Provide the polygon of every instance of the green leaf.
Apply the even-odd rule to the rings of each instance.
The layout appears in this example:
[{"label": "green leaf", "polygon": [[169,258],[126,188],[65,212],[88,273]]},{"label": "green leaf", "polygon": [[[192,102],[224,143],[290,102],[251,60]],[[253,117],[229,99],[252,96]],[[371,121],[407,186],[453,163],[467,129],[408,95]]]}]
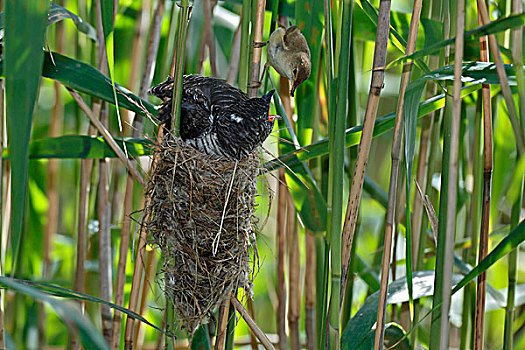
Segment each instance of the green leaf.
[{"label": "green leaf", "polygon": [[510,252],[525,240],[525,220],[522,220],[519,225],[513,229],[484,259],[473,269],[456,285],[452,291],[452,295],[458,291],[471,281],[482,273],[488,270],[492,265]]},{"label": "green leaf", "polygon": [[191,344],[191,349],[194,350],[212,350],[208,333],[208,326],[205,324],[199,327],[196,331],[192,339]]},{"label": "green leaf", "polygon": [[[496,71],[495,63],[475,61],[477,62],[464,62],[462,68],[462,74],[461,78],[462,82],[469,83],[500,84]],[[446,65],[432,72],[425,74],[407,86],[407,95],[409,89],[414,90],[420,84],[429,80],[450,81],[454,79],[454,65]],[[515,71],[512,65],[504,65],[508,80],[509,85],[513,86],[517,85],[516,80]],[[407,100],[407,96],[405,96],[405,101]]]},{"label": "green leaf", "polygon": [[[406,47],[407,43],[405,39],[392,24],[398,23],[395,17],[391,14],[390,37],[391,37],[390,41],[393,43],[396,48],[402,52],[406,52]],[[378,10],[367,0],[360,0],[355,3],[361,6],[365,13],[370,19],[374,25],[374,33],[377,29],[378,17]],[[431,71],[423,60],[418,59],[415,63],[418,68],[425,72]]]},{"label": "green leaf", "polygon": [[324,1],[297,1],[295,4],[295,13],[296,25],[299,27],[306,39],[311,52],[311,76],[297,88],[295,102],[297,106],[297,113],[300,116],[297,121],[297,136],[300,144],[307,144],[311,143],[313,130],[313,122],[317,100],[318,73],[321,54],[323,27]]},{"label": "green leaf", "polygon": [[[317,186],[309,169],[305,162],[298,162],[286,168],[286,180],[296,208],[303,222],[307,228],[313,232],[322,232],[326,230],[327,216],[327,208],[325,200]],[[282,153],[298,149],[299,145],[278,94],[274,94],[273,97],[277,112],[283,117],[278,121],[279,127],[279,137],[286,141],[278,143]]]},{"label": "green leaf", "polygon": [[[469,31],[465,32],[464,37],[464,41],[467,43],[476,40],[485,35],[494,34],[505,31],[509,29],[525,25],[525,13],[501,18],[492,22]],[[401,57],[388,64],[389,67],[400,63],[404,61],[422,58],[434,53],[440,49],[455,42],[455,37],[454,37],[438,42],[421,50],[417,51],[410,55]]]},{"label": "green leaf", "polygon": [[8,140],[11,157],[11,174],[12,184],[11,189],[12,203],[11,226],[12,261],[11,272],[15,270],[21,236],[27,186],[28,146],[31,132],[32,120],[42,67],[44,38],[49,1],[45,0],[27,0],[23,1],[9,1],[5,3],[5,45],[4,49],[5,63],[6,112]]},{"label": "green leaf", "polygon": [[[48,16],[47,21],[47,25],[49,26],[58,22],[65,19],[71,19],[79,31],[85,34],[90,38],[95,41],[97,41],[96,34],[96,30],[88,23],[83,21],[81,17],[78,16],[61,6],[55,3],[51,2]],[[0,29],[3,29],[4,25],[3,17],[3,13],[0,13]],[[0,33],[0,40],[3,39],[3,33]]]},{"label": "green leaf", "polygon": [[68,326],[74,324],[79,333],[82,344],[86,349],[109,349],[108,345],[105,341],[102,335],[89,320],[89,319],[80,313],[78,306],[53,298],[37,289],[27,285],[19,280],[0,276],[0,285],[1,285],[11,290],[21,293],[33,299],[48,303],[55,311],[58,317],[63,320],[64,324]]},{"label": "green leaf", "polygon": [[[274,170],[282,167],[286,165],[290,167],[302,162],[328,154],[328,138],[323,139],[296,150],[291,150],[287,153],[282,155],[276,159],[267,162],[263,166],[269,171]],[[443,107],[445,94],[442,94],[431,98],[419,104],[417,111],[418,119]],[[374,128],[373,136],[376,137],[392,129],[394,125],[395,113],[391,113],[377,119]],[[361,137],[362,126],[357,126],[345,130],[345,147],[350,147],[358,145]],[[482,85],[470,85],[462,89],[462,97],[466,96],[480,89]]]},{"label": "green leaf", "polygon": [[[361,308],[348,323],[342,333],[341,340],[341,349],[345,350],[356,349],[360,349],[364,344],[369,336],[374,336],[374,325],[376,321],[379,296],[379,291],[377,291],[369,296]],[[413,276],[413,300],[432,295],[434,287],[434,271],[416,271]],[[405,302],[409,300],[408,288],[405,277],[389,283],[387,294],[387,304],[395,304]],[[461,279],[461,275],[454,274],[453,279],[456,283]]]},{"label": "green leaf", "polygon": [[35,282],[27,280],[14,279],[5,277],[0,277],[0,284],[12,281],[12,282],[29,286],[39,293],[44,293],[63,298],[67,298],[92,302],[106,305],[148,325],[163,333],[165,331],[154,325],[138,314],[126,308],[96,297],[90,295],[47,283]]},{"label": "green leaf", "polygon": [[102,22],[104,38],[107,39],[109,35],[109,34],[113,32],[114,22],[114,0],[100,0],[101,12],[102,18]]},{"label": "green leaf", "polygon": [[[395,323],[390,323],[385,325],[384,344],[385,349],[408,350],[412,349],[409,340],[405,337],[406,333],[401,326]],[[360,350],[368,350],[374,348],[374,333],[369,333],[365,340],[363,342],[358,348]]]},{"label": "green leaf", "polygon": [[[91,65],[76,60],[57,53],[53,53],[45,52],[44,69],[43,67],[42,76],[58,81],[64,85],[73,89],[114,104],[114,97],[111,79],[107,77]],[[120,85],[115,84],[119,106],[143,115],[147,112],[157,116],[157,111],[151,103],[139,97]]]},{"label": "green leaf", "polygon": [[[90,159],[113,158],[118,157],[115,153],[102,137],[87,136],[81,135],[66,135],[64,136],[34,140],[29,143],[29,159]],[[147,139],[124,138],[129,156],[133,158],[146,155],[151,155],[153,152],[152,148],[154,143]],[[4,149],[2,153],[2,159],[8,158],[9,154],[8,149]],[[122,139],[114,138],[121,149],[124,149]]]},{"label": "green leaf", "polygon": [[96,32],[95,28],[88,23],[84,22],[82,18],[73,13],[61,6],[51,1],[48,17],[48,25],[53,24],[65,19],[71,19],[79,31],[85,34],[90,38],[95,41],[97,41]]}]

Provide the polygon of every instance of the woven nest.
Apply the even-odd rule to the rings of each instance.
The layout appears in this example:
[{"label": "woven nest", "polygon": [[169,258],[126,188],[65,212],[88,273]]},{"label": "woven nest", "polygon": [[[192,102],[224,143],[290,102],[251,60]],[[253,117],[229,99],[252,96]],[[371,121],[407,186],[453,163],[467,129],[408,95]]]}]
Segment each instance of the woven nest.
[{"label": "woven nest", "polygon": [[172,137],[165,137],[162,145],[158,146],[156,151],[160,156],[147,185],[147,193],[151,204],[145,208],[150,218],[146,224],[149,232],[150,243],[159,247],[162,253],[164,262],[158,278],[167,296],[172,300],[182,326],[191,334],[210,316],[234,288],[241,287],[248,293],[252,293],[253,270],[249,254],[255,244],[255,237],[253,228],[256,188],[260,163],[255,155],[237,161],[204,154],[181,141]]}]

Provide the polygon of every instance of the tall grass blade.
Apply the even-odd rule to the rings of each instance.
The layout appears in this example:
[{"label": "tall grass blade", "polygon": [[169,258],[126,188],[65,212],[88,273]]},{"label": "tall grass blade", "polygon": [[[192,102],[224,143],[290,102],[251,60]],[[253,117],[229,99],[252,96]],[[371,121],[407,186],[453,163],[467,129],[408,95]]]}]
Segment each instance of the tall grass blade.
[{"label": "tall grass blade", "polygon": [[[506,31],[511,28],[517,28],[525,25],[525,14],[512,15],[507,17],[503,17],[484,25],[464,33],[465,42],[472,42],[488,34],[495,34]],[[437,52],[438,50],[454,43],[456,39],[454,36],[450,38],[436,43],[434,43],[430,46],[416,52],[412,54],[401,57],[388,64],[391,66],[400,63],[404,61],[418,59]]]},{"label": "tall grass blade", "polygon": [[[282,155],[278,159],[270,161],[264,164],[265,168],[270,171],[285,166],[294,166],[300,162],[316,158],[328,154],[328,138],[325,138],[305,146]],[[443,94],[429,99],[419,104],[419,107],[414,109],[418,119],[432,112],[443,108],[445,95]],[[373,137],[379,136],[392,129],[394,125],[395,113],[391,113],[377,119],[374,126]],[[345,133],[345,147],[350,147],[358,145],[363,127],[362,125],[348,128]],[[471,94],[471,93],[480,89],[481,85],[477,84],[468,86],[462,89],[462,98]]]},{"label": "tall grass blade", "polygon": [[[296,209],[299,213],[303,222],[308,229],[313,232],[321,232],[326,230],[326,203],[316,184],[310,171],[305,162],[299,162],[287,168],[286,180],[295,203]],[[278,143],[282,153],[287,153],[300,148],[296,137],[292,127],[287,117],[283,106],[278,94],[274,94],[273,99],[277,111],[283,118],[279,119],[280,137],[287,141]]]},{"label": "tall grass blade", "polygon": [[99,332],[91,322],[82,315],[78,309],[62,301],[55,299],[33,287],[23,284],[16,280],[4,277],[0,277],[0,284],[9,289],[25,295],[33,299],[45,302],[51,306],[66,325],[73,323],[80,333],[80,338],[83,345],[86,349],[105,349],[109,350],[109,346]]},{"label": "tall grass blade", "polygon": [[45,0],[28,0],[26,1],[9,1],[5,3],[5,42],[4,51],[6,108],[7,130],[9,145],[12,183],[11,190],[11,203],[12,207],[11,222],[11,246],[12,250],[11,273],[15,272],[22,232],[22,228],[27,188],[28,150],[33,114],[36,102],[41,69],[43,61],[43,50],[44,38],[49,2]]}]

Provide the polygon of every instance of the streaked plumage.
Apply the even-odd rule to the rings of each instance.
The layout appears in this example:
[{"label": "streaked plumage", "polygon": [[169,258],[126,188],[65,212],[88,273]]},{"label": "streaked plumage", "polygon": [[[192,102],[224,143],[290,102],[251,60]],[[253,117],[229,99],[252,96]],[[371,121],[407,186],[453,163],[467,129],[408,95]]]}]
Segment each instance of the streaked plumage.
[{"label": "streaked plumage", "polygon": [[[183,79],[183,86],[181,106],[180,136],[186,143],[203,152],[236,159],[240,159],[251,153],[268,137],[272,130],[274,121],[268,114],[270,102],[274,89],[261,98],[249,98],[245,93],[222,80],[215,78],[196,75],[185,75]],[[170,124],[173,92],[173,78],[169,77],[166,81],[152,88],[150,92],[164,101],[159,108],[159,120]]]}]

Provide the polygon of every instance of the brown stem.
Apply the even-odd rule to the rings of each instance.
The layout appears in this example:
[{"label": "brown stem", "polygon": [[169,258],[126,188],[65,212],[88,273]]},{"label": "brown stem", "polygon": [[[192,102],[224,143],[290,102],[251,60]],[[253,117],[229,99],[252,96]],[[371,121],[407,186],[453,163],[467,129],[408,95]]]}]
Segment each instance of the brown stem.
[{"label": "brown stem", "polygon": [[215,41],[213,29],[212,24],[213,10],[215,6],[216,2],[209,0],[203,0],[203,7],[205,19],[204,23],[204,27],[206,32],[205,43],[208,48],[210,64],[212,76],[218,76],[216,60],[215,47]]},{"label": "brown stem", "polygon": [[231,303],[243,318],[245,320],[251,331],[259,340],[266,350],[276,350],[272,344],[266,335],[255,322],[250,316],[246,310],[233,294],[231,294]]},{"label": "brown stem", "polygon": [[387,50],[390,18],[390,0],[381,0],[379,9],[378,26],[374,56],[373,70],[364,121],[363,129],[354,171],[343,230],[342,245],[342,287],[344,291],[347,277],[350,253],[354,235],[357,215],[361,196],[364,178],[372,137],[380,96],[384,81],[384,69],[386,62],[386,54]]},{"label": "brown stem", "polygon": [[[141,296],[140,300],[139,315],[144,317],[146,312],[148,291],[151,289],[151,278],[154,272],[154,268],[156,267],[156,252],[153,250],[147,250],[146,252],[145,273]],[[143,345],[144,337],[144,327],[141,327],[142,323],[140,321],[135,329],[135,334],[134,338],[136,342],[136,348],[141,349]]]},{"label": "brown stem", "polygon": [[[266,3],[266,0],[257,0],[256,16],[255,21],[254,42],[262,42],[263,40],[264,15]],[[262,52],[262,48],[254,46],[253,51],[252,62],[250,72],[250,86],[257,86],[257,83],[259,83],[260,67],[261,56]],[[248,93],[250,98],[257,97],[258,87],[250,87]]]},{"label": "brown stem", "polygon": [[226,332],[227,331],[228,317],[230,306],[230,299],[228,298],[224,300],[219,309],[218,325],[217,330],[217,334],[215,342],[214,350],[224,350],[225,346]]},{"label": "brown stem", "polygon": [[[115,302],[118,305],[123,305],[124,299],[124,287],[126,278],[125,274],[130,235],[130,218],[133,208],[133,198],[134,182],[132,177],[128,172],[124,197],[123,221],[120,238],[119,260],[117,274]],[[159,0],[153,19],[149,36],[144,70],[141,81],[139,96],[145,98],[152,81],[159,44],[162,19],[164,12],[166,0]],[[111,343],[112,349],[117,349],[119,344],[121,331],[121,321],[122,317],[120,313],[115,312],[113,319],[112,338]],[[143,129],[143,117],[135,113],[132,136],[139,137]]]},{"label": "brown stem", "polygon": [[293,200],[289,192],[288,194],[287,217],[288,253],[289,269],[289,293],[288,316],[288,322],[290,333],[290,349],[295,350],[299,350],[301,346],[300,342],[299,323],[301,309],[300,272],[300,257],[299,250],[298,229],[296,221],[296,215]]},{"label": "brown stem", "polygon": [[[142,278],[143,262],[147,241],[147,232],[145,223],[149,221],[150,212],[146,210],[140,226],[140,230],[137,247],[137,251],[134,263],[134,270],[132,283],[128,309],[136,312],[140,289],[140,285]],[[134,323],[134,318],[128,316],[126,317],[125,338],[125,350],[133,350],[133,342],[132,338]],[[164,131],[161,125],[158,130],[157,139],[157,143],[160,143],[163,137]],[[160,158],[160,154],[156,153],[153,158],[151,168],[155,167]],[[148,195],[145,200],[144,208],[149,208],[152,200]]]},{"label": "brown stem", "polygon": [[90,109],[77,92],[68,88],[67,88],[73,98],[77,103],[82,110],[89,118],[92,124],[94,125],[104,138],[105,140],[125,166],[131,174],[144,188],[145,182],[142,176],[127,157],[118,145],[109,132],[100,120],[96,118],[96,113]]},{"label": "brown stem", "polygon": [[[242,19],[239,20],[239,24],[235,32],[231,51],[230,55],[229,66],[226,80],[227,80],[228,84],[233,85],[235,84],[239,69],[240,52],[241,34],[240,30],[241,28],[241,23]],[[242,18],[242,13],[240,17]]]},{"label": "brown stem", "polygon": [[[517,149],[520,156],[525,152],[525,137],[524,132],[520,127],[518,115],[506,73],[501,56],[501,53],[495,36],[493,34],[488,36],[488,40],[496,68],[496,70],[501,87],[501,91],[503,95],[507,107],[510,120],[515,136]],[[491,22],[489,16],[487,7],[485,2],[481,0],[477,0],[478,14],[478,19],[480,24],[486,25]]]},{"label": "brown stem", "polygon": [[[491,188],[491,181],[493,165],[492,126],[492,111],[490,91],[490,85],[483,83],[482,88],[483,124],[483,148],[484,165],[481,227],[480,236],[478,262],[485,258],[488,252],[488,239],[490,212]],[[483,340],[486,282],[486,273],[484,272],[477,278],[477,289],[474,337],[474,349],[479,350],[483,349]],[[487,36],[480,37],[480,60],[484,62],[489,62],[489,52]],[[480,24],[483,22],[481,14],[478,14],[478,21]],[[482,6],[478,0],[478,7]]]},{"label": "brown stem", "polygon": [[278,228],[277,232],[278,258],[278,267],[277,296],[278,300],[277,319],[277,327],[279,338],[279,349],[284,349],[287,347],[286,324],[286,300],[285,277],[285,254],[286,248],[285,231],[286,227],[285,225],[286,201],[287,189],[285,183],[284,169],[280,169],[279,174],[278,210],[277,217]]},{"label": "brown stem", "polygon": [[306,342],[306,346],[308,350],[314,350],[316,342],[315,303],[316,305],[316,261],[315,238],[311,233],[306,230],[305,239],[306,248],[305,259],[305,281],[304,285],[305,301],[305,320]]}]

